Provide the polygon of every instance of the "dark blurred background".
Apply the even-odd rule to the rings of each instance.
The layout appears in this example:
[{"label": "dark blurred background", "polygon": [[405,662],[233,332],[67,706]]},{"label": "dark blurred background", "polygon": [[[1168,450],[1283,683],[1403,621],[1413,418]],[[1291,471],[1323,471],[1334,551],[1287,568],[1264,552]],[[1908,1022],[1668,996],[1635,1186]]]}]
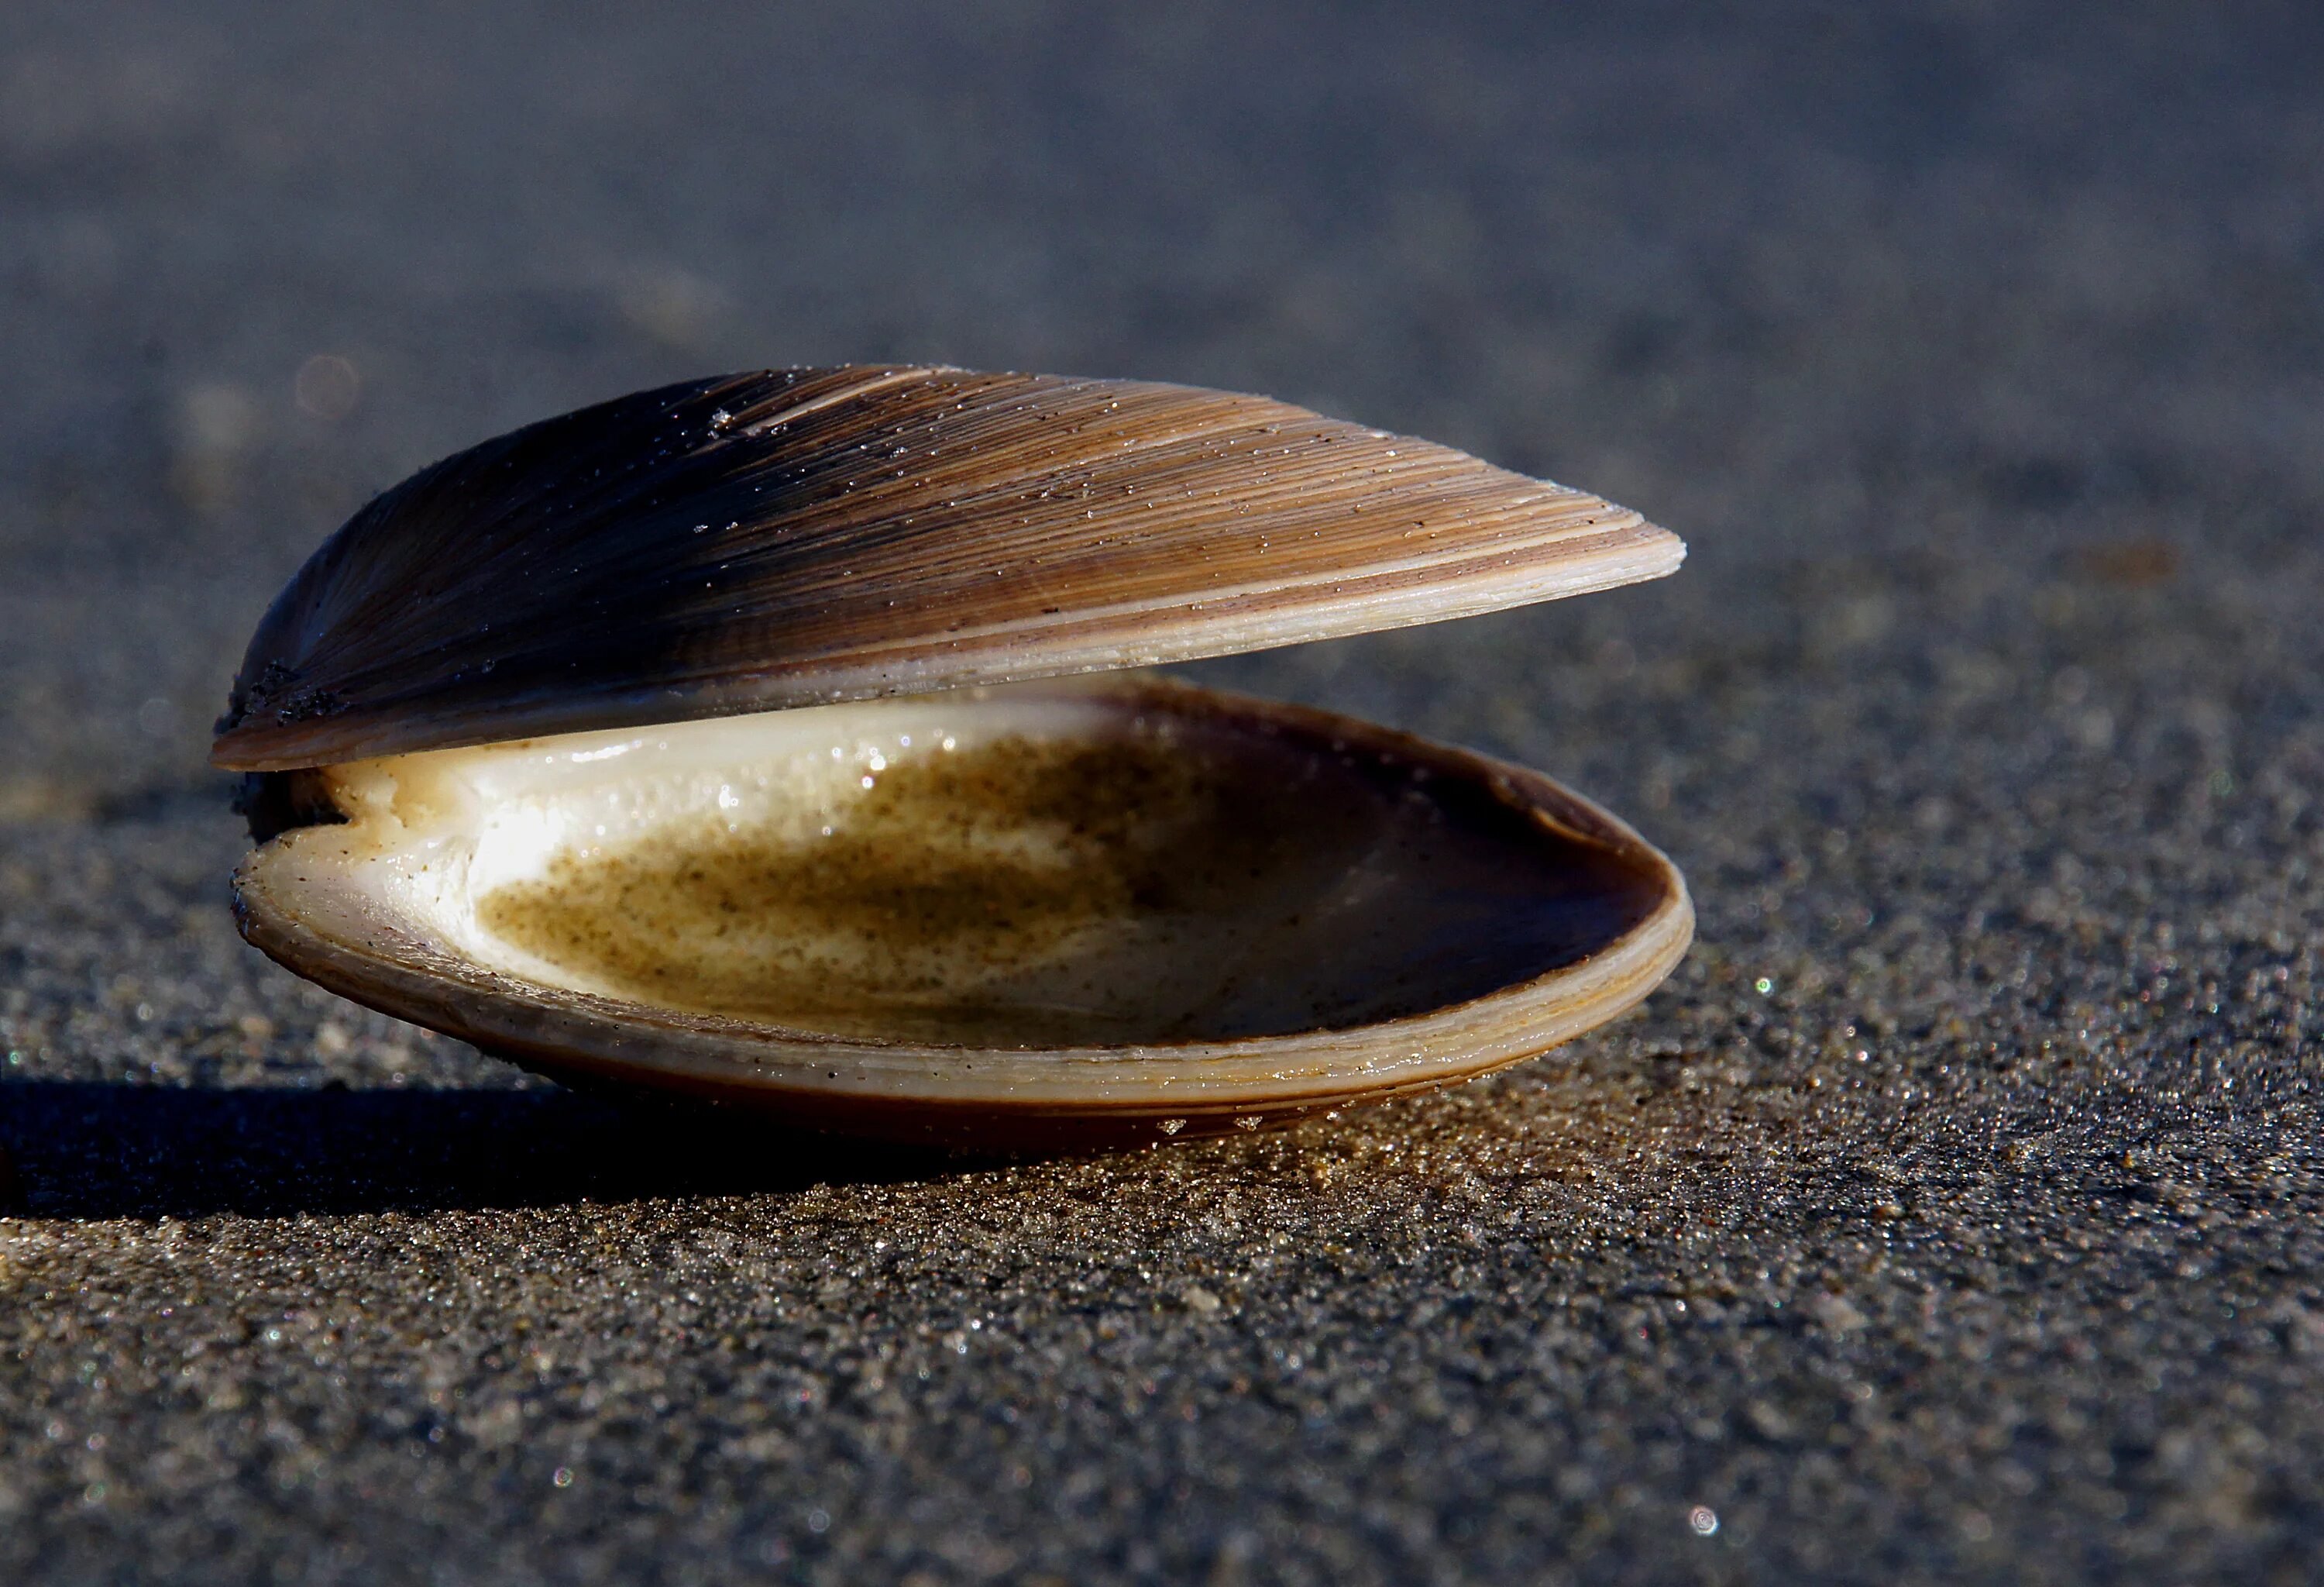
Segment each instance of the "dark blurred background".
[{"label": "dark blurred background", "polygon": [[[360,500],[425,461],[518,422],[659,381],[741,366],[893,358],[1160,378],[1265,392],[1588,484],[1680,529],[1694,545],[1698,587],[1819,558],[2040,560],[2091,540],[2153,540],[2196,557],[2264,563],[2324,501],[2317,383],[2324,349],[2320,31],[2305,5],[1692,5],[1115,6],[336,7],[15,4],[0,27],[0,313],[11,375],[0,405],[0,532],[11,737],[32,732],[45,766],[80,764],[40,723],[144,716],[155,770],[197,746],[257,604]],[[74,641],[118,630],[102,659]]]},{"label": "dark blurred background", "polygon": [[[263,5],[9,0],[0,22],[0,1121],[19,1216],[1,1223],[0,1560],[10,1579],[866,1580],[2301,1580],[2324,1545],[2317,996],[2324,825],[2324,13],[2312,4],[1359,5]],[[280,581],[365,497],[434,457],[527,420],[664,380],[764,364],[894,359],[1154,378],[1264,392],[1604,492],[1685,535],[1689,567],[1654,588],[1199,669],[1539,763],[1636,818],[1691,874],[1704,927],[1690,962],[1639,1017],[1499,1081],[1284,1137],[1109,1162],[971,1168],[693,1147],[290,982],[234,940],[222,893],[242,841],[202,753],[244,636]]]}]

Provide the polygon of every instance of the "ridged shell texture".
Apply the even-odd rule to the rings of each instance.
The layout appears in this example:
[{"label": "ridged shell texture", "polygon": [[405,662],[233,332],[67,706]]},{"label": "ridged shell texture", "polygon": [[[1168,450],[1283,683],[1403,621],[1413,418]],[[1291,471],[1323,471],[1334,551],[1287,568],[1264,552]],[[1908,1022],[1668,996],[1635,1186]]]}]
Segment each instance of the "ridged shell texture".
[{"label": "ridged shell texture", "polygon": [[1496,468],[1452,449],[1327,419],[1263,398],[1164,384],[911,367],[848,366],[735,374],[635,394],[519,429],[433,465],[368,504],[315,554],[270,609],[248,651],[212,758],[236,770],[285,769],[418,750],[1190,659],[1482,612],[1663,575],[1684,554],[1676,538],[1594,496]]}]

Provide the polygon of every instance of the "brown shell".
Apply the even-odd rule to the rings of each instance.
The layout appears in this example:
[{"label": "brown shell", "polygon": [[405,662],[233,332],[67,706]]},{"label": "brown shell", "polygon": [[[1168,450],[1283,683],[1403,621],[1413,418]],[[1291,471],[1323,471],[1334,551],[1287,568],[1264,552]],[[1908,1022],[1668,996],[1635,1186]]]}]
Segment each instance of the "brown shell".
[{"label": "brown shell", "polygon": [[1185,660],[1475,614],[1661,576],[1684,555],[1677,538],[1594,496],[1501,470],[1452,449],[1342,422],[1266,399],[1165,384],[909,367],[844,366],[729,375],[632,395],[525,428],[426,468],[365,507],[314,555],[269,611],[250,645],[212,753],[221,767],[278,770],[561,732],[624,726]]}]

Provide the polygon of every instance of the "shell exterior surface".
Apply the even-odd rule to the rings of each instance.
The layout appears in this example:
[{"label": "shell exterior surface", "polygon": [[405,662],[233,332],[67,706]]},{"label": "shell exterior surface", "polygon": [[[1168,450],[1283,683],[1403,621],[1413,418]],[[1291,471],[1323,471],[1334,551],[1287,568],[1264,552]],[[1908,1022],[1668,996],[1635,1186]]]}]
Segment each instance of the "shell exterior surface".
[{"label": "shell exterior surface", "polygon": [[1190,659],[1485,612],[1663,575],[1684,554],[1676,538],[1594,496],[1499,469],[1449,448],[1330,420],[1267,399],[1164,384],[911,367],[844,366],[732,375],[646,392],[525,428],[443,460],[374,500],[319,549],[271,608],[251,643],[212,753],[222,767],[270,771],[513,738],[745,713]]},{"label": "shell exterior surface", "polygon": [[242,930],[272,957],[336,992],[563,1078],[616,1080],[768,1108],[800,1123],[886,1138],[1031,1146],[1150,1142],[1280,1122],[1348,1102],[1442,1084],[1538,1054],[1644,998],[1685,949],[1692,916],[1676,870],[1618,821],[1536,774],[1332,715],[1132,677],[955,693],[387,758],[327,770],[345,824],[295,829],[255,850],[235,877]]}]

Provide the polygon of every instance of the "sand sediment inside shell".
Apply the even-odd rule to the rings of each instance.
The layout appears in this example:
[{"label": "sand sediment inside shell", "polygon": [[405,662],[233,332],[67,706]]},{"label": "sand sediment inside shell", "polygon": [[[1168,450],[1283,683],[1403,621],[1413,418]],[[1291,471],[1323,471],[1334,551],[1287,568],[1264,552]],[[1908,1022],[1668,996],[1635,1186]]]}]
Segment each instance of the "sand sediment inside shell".
[{"label": "sand sediment inside shell", "polygon": [[1007,736],[947,752],[931,747],[839,784],[824,807],[735,817],[715,806],[670,816],[644,829],[558,849],[531,875],[493,887],[475,901],[477,927],[577,989],[836,1037],[991,1047],[1073,1047],[1219,1039],[1365,1025],[1482,996],[1609,940],[1655,904],[1633,871],[1475,788],[1434,782],[1416,766],[1307,743],[1193,732],[1082,739]]}]

